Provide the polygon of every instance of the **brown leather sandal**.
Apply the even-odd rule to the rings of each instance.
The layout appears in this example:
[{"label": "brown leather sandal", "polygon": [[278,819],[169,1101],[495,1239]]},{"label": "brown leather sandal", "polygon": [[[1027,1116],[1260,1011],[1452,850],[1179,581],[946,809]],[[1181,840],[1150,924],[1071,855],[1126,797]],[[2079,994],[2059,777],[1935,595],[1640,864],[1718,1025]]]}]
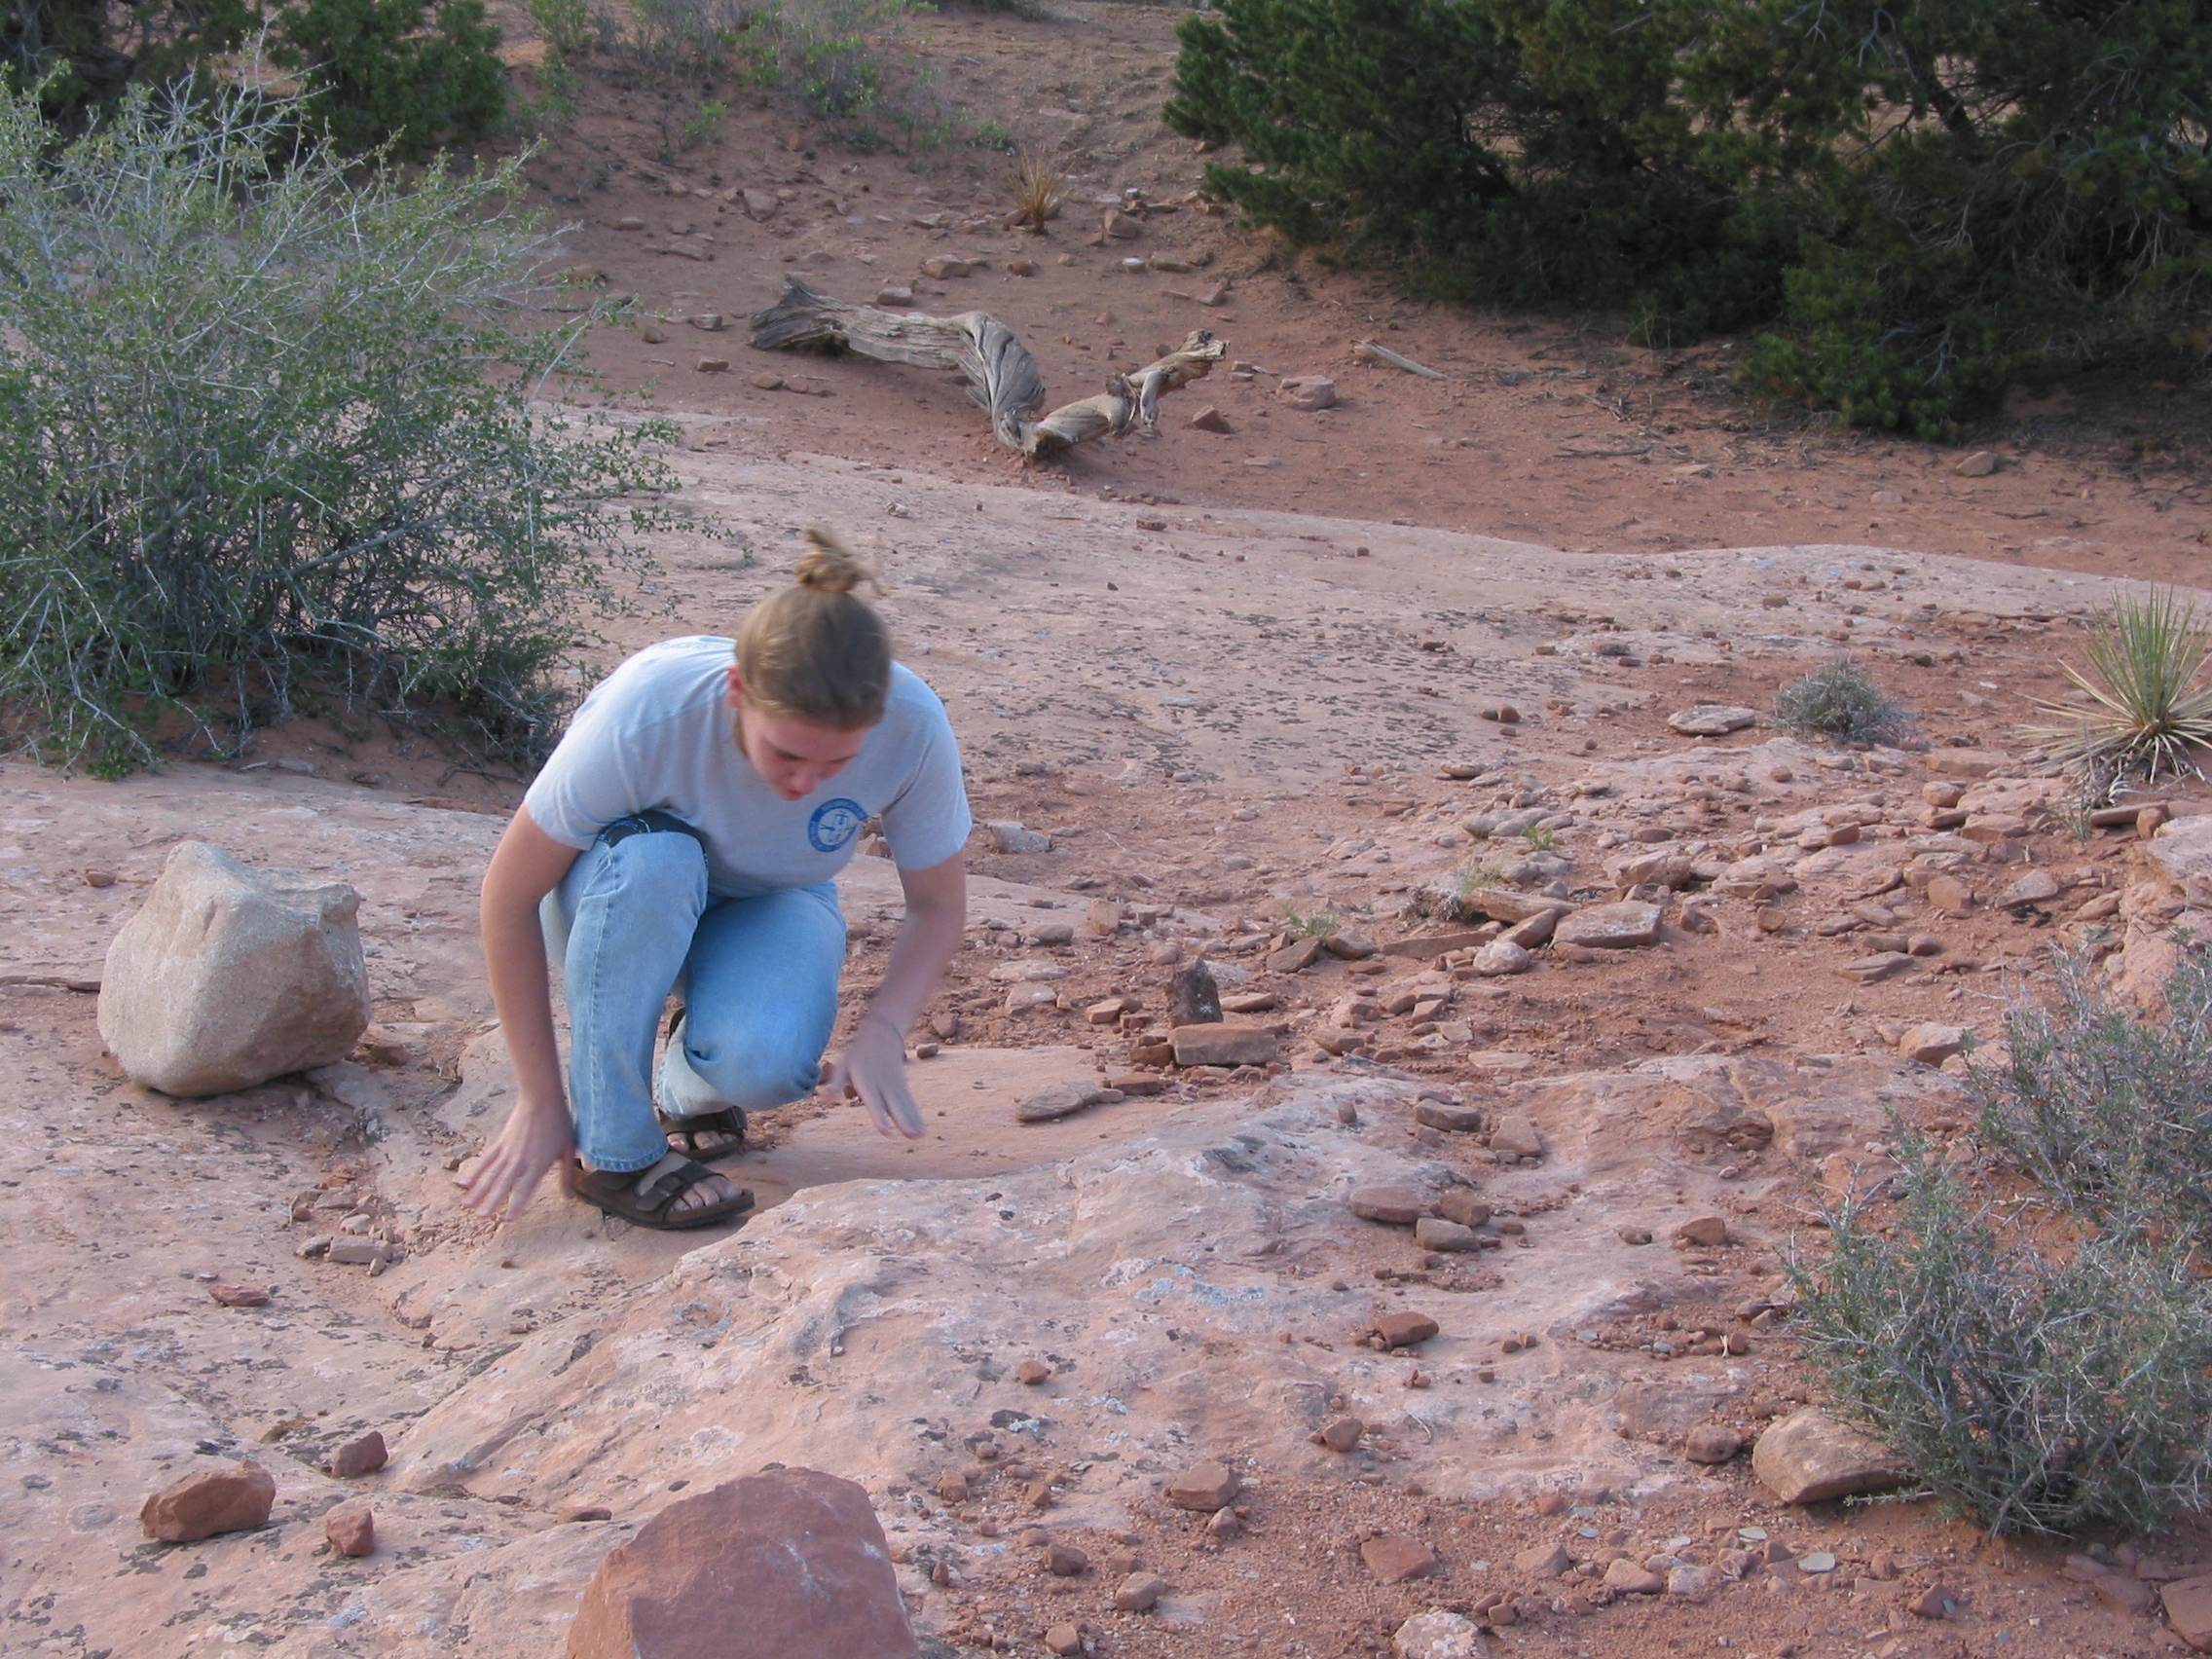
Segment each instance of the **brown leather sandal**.
[{"label": "brown leather sandal", "polygon": [[655,1179],[642,1195],[637,1191],[638,1172],[584,1171],[577,1179],[576,1192],[604,1212],[638,1226],[661,1230],[688,1230],[744,1215],[756,1206],[753,1192],[742,1189],[734,1198],[680,1210],[673,1207],[685,1193],[716,1174],[703,1164],[688,1160]]}]

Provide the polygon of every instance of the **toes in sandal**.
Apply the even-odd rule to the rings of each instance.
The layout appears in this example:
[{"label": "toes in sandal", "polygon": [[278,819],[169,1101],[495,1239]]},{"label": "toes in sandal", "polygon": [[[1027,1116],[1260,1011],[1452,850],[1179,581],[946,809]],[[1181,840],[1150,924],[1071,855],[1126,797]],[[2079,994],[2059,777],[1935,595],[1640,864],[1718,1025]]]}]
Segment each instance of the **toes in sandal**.
[{"label": "toes in sandal", "polygon": [[637,1191],[638,1172],[584,1171],[577,1179],[577,1192],[608,1215],[616,1216],[638,1226],[661,1230],[684,1230],[710,1225],[753,1210],[756,1201],[752,1191],[742,1190],[731,1199],[681,1209],[675,1207],[680,1198],[701,1182],[713,1178],[714,1172],[699,1162],[687,1161],[658,1177],[641,1194]]},{"label": "toes in sandal", "polygon": [[[743,1110],[732,1106],[709,1113],[686,1117],[677,1117],[655,1110],[660,1129],[671,1138],[671,1148],[697,1161],[712,1162],[741,1155],[747,1150],[747,1116]],[[728,1136],[719,1144],[701,1147],[701,1136]]]}]

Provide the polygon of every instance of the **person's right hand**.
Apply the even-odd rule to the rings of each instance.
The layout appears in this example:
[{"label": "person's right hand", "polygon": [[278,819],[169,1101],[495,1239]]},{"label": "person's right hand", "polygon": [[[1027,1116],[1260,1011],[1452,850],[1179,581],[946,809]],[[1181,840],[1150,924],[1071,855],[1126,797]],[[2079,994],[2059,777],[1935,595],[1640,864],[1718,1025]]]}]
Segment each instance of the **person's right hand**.
[{"label": "person's right hand", "polygon": [[461,1182],[466,1194],[464,1204],[471,1212],[497,1220],[514,1219],[521,1214],[547,1169],[554,1170],[564,1196],[573,1197],[575,1185],[573,1129],[564,1101],[537,1102],[519,1098],[502,1129],[475,1166]]}]

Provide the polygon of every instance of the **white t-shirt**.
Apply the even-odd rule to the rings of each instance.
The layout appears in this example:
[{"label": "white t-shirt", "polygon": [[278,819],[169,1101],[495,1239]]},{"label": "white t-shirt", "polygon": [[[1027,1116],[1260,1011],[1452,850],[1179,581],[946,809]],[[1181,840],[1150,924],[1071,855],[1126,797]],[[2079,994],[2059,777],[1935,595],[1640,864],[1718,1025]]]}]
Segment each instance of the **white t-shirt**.
[{"label": "white t-shirt", "polygon": [[884,715],[851,763],[808,796],[787,803],[762,779],[739,750],[726,698],[733,641],[697,635],[659,643],[630,657],[585,698],[556,750],[526,793],[525,803],[536,825],[557,842],[584,851],[612,821],[643,810],[663,809],[698,830],[706,846],[710,891],[721,897],[744,897],[803,887],[831,879],[852,857],[863,822],[879,814],[895,861],[903,869],[930,868],[962,851],[973,826],[956,742],[941,702],[920,678],[895,663]]}]

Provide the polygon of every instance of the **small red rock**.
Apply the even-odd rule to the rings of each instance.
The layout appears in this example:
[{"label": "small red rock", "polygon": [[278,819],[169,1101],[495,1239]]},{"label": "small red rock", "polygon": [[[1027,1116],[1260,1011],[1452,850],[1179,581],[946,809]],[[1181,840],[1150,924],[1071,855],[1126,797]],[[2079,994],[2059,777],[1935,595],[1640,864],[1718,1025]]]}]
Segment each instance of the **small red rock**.
[{"label": "small red rock", "polygon": [[211,1469],[188,1475],[149,1496],[141,1510],[141,1526],[148,1538],[173,1543],[196,1541],[218,1533],[258,1528],[268,1521],[276,1495],[275,1478],[255,1464],[241,1460],[228,1468]]},{"label": "small red rock", "polygon": [[325,1535],[332,1549],[338,1555],[356,1558],[369,1556],[377,1546],[373,1514],[367,1503],[342,1504],[325,1516]]},{"label": "small red rock", "polygon": [[1377,1581],[1388,1585],[1433,1574],[1442,1565],[1435,1553],[1426,1543],[1415,1538],[1386,1536],[1368,1540],[1359,1548],[1362,1559]]},{"label": "small red rock", "polygon": [[1049,1628],[1043,1640],[1048,1651],[1064,1659],[1068,1656],[1079,1655],[1083,1652],[1083,1638],[1079,1627],[1070,1623],[1059,1623]]},{"label": "small red rock", "polygon": [[1540,1579],[1560,1576],[1569,1570],[1573,1563],[1565,1549],[1557,1545],[1545,1546],[1540,1545],[1522,1552],[1516,1557],[1515,1566],[1518,1570]]},{"label": "small red rock", "polygon": [[1330,1420],[1319,1432],[1321,1443],[1333,1451],[1346,1454],[1357,1447],[1365,1433],[1365,1426],[1358,1419],[1346,1416]]},{"label": "small red rock", "polygon": [[1491,1219],[1492,1207],[1465,1189],[1454,1189],[1441,1196],[1436,1204],[1437,1211],[1442,1218],[1468,1228],[1479,1228]]},{"label": "small red rock", "polygon": [[1337,386],[1332,377],[1318,374],[1287,377],[1278,383],[1277,397],[1301,411],[1317,411],[1334,405],[1338,399]]},{"label": "small red rock", "polygon": [[1196,1464],[1169,1480],[1162,1491],[1166,1500],[1176,1508],[1211,1513],[1233,1501],[1240,1484],[1235,1472],[1218,1460],[1208,1459]]},{"label": "small red rock", "polygon": [[1909,1604],[1909,1611],[1916,1616],[1927,1619],[1939,1619],[1947,1617],[1958,1610],[1960,1604],[1955,1593],[1940,1583],[1932,1587],[1921,1596]]},{"label": "small red rock", "polygon": [[254,1308],[268,1305],[271,1299],[267,1292],[256,1287],[242,1286],[216,1283],[209,1286],[210,1299],[219,1305],[230,1308]]},{"label": "small red rock", "polygon": [[2160,1593],[2161,1604],[2169,1626],[2175,1635],[2194,1651],[2212,1651],[2212,1575],[2198,1575],[2166,1584]]},{"label": "small red rock", "polygon": [[1047,1547],[1046,1566],[1052,1575],[1060,1577],[1074,1577],[1088,1571],[1090,1566],[1089,1558],[1084,1551],[1071,1545],[1054,1543]]},{"label": "small red rock", "polygon": [[1608,1588],[1624,1594],[1655,1596],[1663,1593],[1666,1587],[1664,1579],[1632,1560],[1616,1559],[1607,1565],[1602,1582]]},{"label": "small red rock", "polygon": [[1230,434],[1235,430],[1228,419],[1218,408],[1209,405],[1201,408],[1193,414],[1188,423],[1191,429],[1220,434]]},{"label": "small red rock", "polygon": [[1032,1358],[1021,1361],[1016,1368],[1015,1374],[1019,1382],[1025,1385],[1034,1386],[1046,1382],[1051,1376],[1051,1367],[1041,1360]]},{"label": "small red rock", "polygon": [[2096,1595],[2110,1604],[2126,1612],[2139,1614],[2148,1612],[2157,1599],[2157,1593],[2148,1585],[2130,1576],[2113,1572],[2097,1579],[2092,1586]]},{"label": "small red rock", "polygon": [[1117,1610],[1134,1612],[1149,1611],[1168,1589],[1164,1580],[1156,1574],[1137,1572],[1125,1577],[1114,1593],[1113,1604]]},{"label": "small red rock", "polygon": [[1707,1215],[1684,1223],[1676,1230],[1676,1238],[1685,1244],[1701,1247],[1714,1247],[1727,1244],[1729,1236],[1725,1220],[1717,1215]]},{"label": "small red rock", "polygon": [[1387,1225],[1411,1226],[1427,1212],[1427,1200],[1414,1189],[1395,1186],[1355,1188],[1347,1197],[1347,1205],[1358,1217]]},{"label": "small red rock", "polygon": [[563,1506],[558,1513],[558,1520],[564,1524],[575,1524],[609,1521],[613,1518],[611,1508],[600,1505],[571,1504]]},{"label": "small red rock", "polygon": [[957,1472],[946,1472],[940,1477],[936,1484],[936,1491],[940,1500],[948,1504],[961,1504],[969,1501],[971,1494],[969,1484],[965,1476]]},{"label": "small red rock", "polygon": [[1423,1314],[1403,1311],[1383,1314],[1376,1322],[1377,1334],[1391,1348],[1418,1345],[1438,1335],[1441,1328],[1437,1321]]},{"label": "small red rock", "polygon": [[326,1470],[334,1479],[349,1479],[382,1470],[388,1461],[388,1450],[381,1431],[372,1430],[338,1448],[333,1454]]},{"label": "small red rock", "polygon": [[1684,1439],[1683,1454],[1688,1460],[1703,1464],[1722,1464],[1735,1457],[1742,1448],[1742,1438],[1736,1430],[1723,1425],[1702,1424],[1689,1430]]}]

